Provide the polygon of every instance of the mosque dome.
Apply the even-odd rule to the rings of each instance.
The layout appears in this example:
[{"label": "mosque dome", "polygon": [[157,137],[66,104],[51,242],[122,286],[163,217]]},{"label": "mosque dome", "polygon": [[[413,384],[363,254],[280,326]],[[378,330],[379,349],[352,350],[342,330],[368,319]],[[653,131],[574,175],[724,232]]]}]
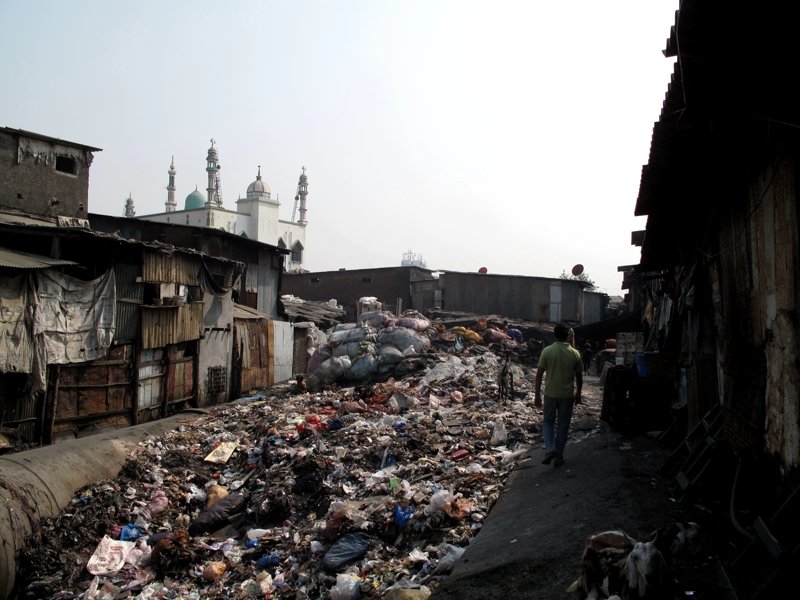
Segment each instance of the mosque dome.
[{"label": "mosque dome", "polygon": [[249,185],[247,189],[247,195],[248,197],[265,195],[270,196],[271,191],[268,185],[262,180],[259,165],[258,174],[256,180]]},{"label": "mosque dome", "polygon": [[202,208],[205,206],[206,200],[205,196],[197,188],[187,196],[185,202],[184,210],[192,210]]}]

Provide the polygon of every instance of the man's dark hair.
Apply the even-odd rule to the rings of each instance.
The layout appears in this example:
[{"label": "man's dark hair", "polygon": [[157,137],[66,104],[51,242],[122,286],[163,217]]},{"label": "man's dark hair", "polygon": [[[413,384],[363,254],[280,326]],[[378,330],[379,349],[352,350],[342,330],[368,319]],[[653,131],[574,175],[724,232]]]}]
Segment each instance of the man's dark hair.
[{"label": "man's dark hair", "polygon": [[562,323],[558,323],[560,324],[555,325],[553,332],[556,339],[560,341],[565,341],[568,339],[569,331],[569,327]]}]

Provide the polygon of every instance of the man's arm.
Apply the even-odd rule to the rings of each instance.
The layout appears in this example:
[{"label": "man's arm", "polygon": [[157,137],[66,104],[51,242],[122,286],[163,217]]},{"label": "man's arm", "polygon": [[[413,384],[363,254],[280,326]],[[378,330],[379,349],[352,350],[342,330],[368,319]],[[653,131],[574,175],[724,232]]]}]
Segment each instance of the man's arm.
[{"label": "man's arm", "polygon": [[575,396],[574,400],[577,405],[581,402],[581,398],[583,378],[583,374],[582,370],[577,370],[575,373],[575,379],[576,385],[575,392]]},{"label": "man's arm", "polygon": [[541,389],[543,377],[545,371],[545,367],[539,366],[536,371],[535,388],[535,393],[534,406],[538,407],[542,407]]}]

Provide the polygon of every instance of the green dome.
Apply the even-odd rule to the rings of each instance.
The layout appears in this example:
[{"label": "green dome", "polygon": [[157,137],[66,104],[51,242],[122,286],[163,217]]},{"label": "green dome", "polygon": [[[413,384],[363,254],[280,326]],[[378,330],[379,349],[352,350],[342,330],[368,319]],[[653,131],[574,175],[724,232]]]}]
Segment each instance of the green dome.
[{"label": "green dome", "polygon": [[184,210],[192,210],[196,209],[203,208],[206,202],[206,199],[202,192],[201,193],[197,188],[186,197]]}]

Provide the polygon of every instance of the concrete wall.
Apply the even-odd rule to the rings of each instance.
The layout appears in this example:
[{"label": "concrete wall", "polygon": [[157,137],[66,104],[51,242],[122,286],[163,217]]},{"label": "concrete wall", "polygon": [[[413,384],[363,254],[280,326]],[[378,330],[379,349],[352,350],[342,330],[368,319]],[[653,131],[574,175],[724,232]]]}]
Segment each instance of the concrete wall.
[{"label": "concrete wall", "polygon": [[730,213],[721,225],[718,286],[720,298],[715,308],[718,322],[719,358],[723,401],[729,409],[726,431],[739,447],[756,450],[763,449],[778,456],[786,466],[800,466],[800,418],[798,404],[798,386],[800,382],[797,311],[799,263],[798,259],[797,164],[791,157],[768,164],[750,185],[746,201]]},{"label": "concrete wall", "polygon": [[384,304],[387,310],[397,313],[399,297],[402,310],[412,309],[421,310],[429,307],[416,305],[412,296],[412,282],[427,279],[433,279],[430,271],[416,267],[402,267],[334,271],[296,274],[284,273],[281,294],[290,294],[305,300],[318,301],[327,301],[334,298],[345,309],[349,320],[355,319],[358,300],[363,297],[375,297]]},{"label": "concrete wall", "polygon": [[65,216],[86,219],[88,212],[89,169],[94,154],[81,147],[11,134],[7,131],[0,130],[0,206],[7,208],[17,208],[33,214],[49,216]]}]

